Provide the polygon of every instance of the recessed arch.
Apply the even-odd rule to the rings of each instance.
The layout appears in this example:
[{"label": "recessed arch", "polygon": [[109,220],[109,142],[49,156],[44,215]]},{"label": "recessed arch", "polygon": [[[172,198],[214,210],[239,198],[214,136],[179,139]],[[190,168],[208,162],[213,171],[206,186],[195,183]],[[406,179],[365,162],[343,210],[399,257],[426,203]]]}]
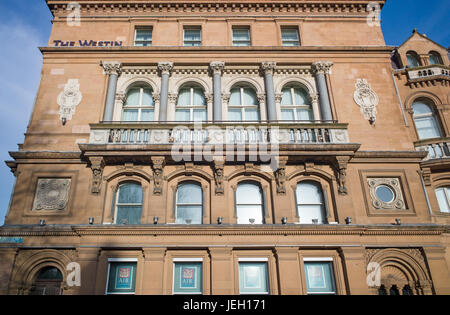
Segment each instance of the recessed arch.
[{"label": "recessed arch", "polygon": [[299,87],[304,89],[308,94],[311,97],[317,94],[316,88],[307,80],[303,78],[287,78],[278,83],[278,84],[275,88],[275,93],[279,94],[282,93],[283,88],[291,84],[294,85],[298,85]]},{"label": "recessed arch", "polygon": [[253,88],[257,94],[261,94],[264,93],[264,89],[262,87],[259,82],[258,82],[252,78],[239,77],[232,80],[226,85],[224,89],[225,93],[231,93],[231,89],[235,88],[239,86],[243,86]]},{"label": "recessed arch", "polygon": [[[265,181],[269,183],[274,179],[274,176],[269,173],[261,171],[255,169],[250,172],[252,176],[254,176],[258,177]],[[240,169],[236,169],[238,170],[233,171],[228,177],[229,182],[237,177],[242,176],[242,179],[238,179],[237,181],[238,183],[244,180],[247,175],[248,175],[248,171]]]},{"label": "recessed arch", "polygon": [[[208,182],[209,184],[213,179],[213,177],[206,172],[200,169],[194,169],[190,171],[189,172],[189,177],[193,178],[198,177]],[[177,170],[167,175],[167,181],[169,182],[173,181],[179,177],[186,178],[186,171],[187,170],[183,169],[181,170]],[[184,179],[179,181],[181,183]],[[190,178],[185,179],[188,180],[190,180]]]},{"label": "recessed arch", "polygon": [[186,78],[182,78],[177,81],[176,82],[173,86],[173,90],[170,93],[177,94],[181,88],[189,86],[194,86],[202,88],[205,95],[206,97],[206,94],[211,94],[212,92],[212,87],[204,80],[201,78],[190,77]]},{"label": "recessed arch", "polygon": [[109,182],[119,177],[123,177],[125,178],[119,180],[119,182],[123,182],[123,181],[127,180],[127,176],[130,180],[133,180],[128,177],[132,176],[136,176],[143,179],[149,184],[152,178],[147,172],[137,169],[128,169],[130,170],[119,169],[105,176],[106,183],[107,182]]},{"label": "recessed arch", "polygon": [[431,92],[427,91],[418,91],[407,96],[405,100],[405,105],[406,109],[411,109],[414,102],[420,99],[428,99],[433,103],[434,107],[438,106],[443,104],[440,98],[435,94]]},{"label": "recessed arch", "polygon": [[119,94],[124,94],[126,95],[131,88],[139,86],[146,86],[152,89],[152,93],[155,94],[160,94],[159,89],[157,84],[151,79],[147,77],[141,76],[137,76],[129,79],[125,81],[118,87],[117,92]]}]

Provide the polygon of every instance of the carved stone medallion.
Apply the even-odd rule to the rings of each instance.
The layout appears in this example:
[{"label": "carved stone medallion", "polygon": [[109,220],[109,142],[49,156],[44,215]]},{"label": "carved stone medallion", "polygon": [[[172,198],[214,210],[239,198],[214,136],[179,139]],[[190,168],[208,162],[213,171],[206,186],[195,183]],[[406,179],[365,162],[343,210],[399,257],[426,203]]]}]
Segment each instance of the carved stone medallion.
[{"label": "carved stone medallion", "polygon": [[37,188],[34,202],[33,206],[33,210],[39,211],[40,210],[64,210],[67,206],[71,181],[71,179],[61,179],[52,178],[48,179],[39,179],[37,184]]},{"label": "carved stone medallion", "polygon": [[60,107],[60,116],[61,120],[65,119],[66,120],[71,120],[76,108],[80,103],[82,99],[82,94],[80,91],[80,87],[78,79],[69,79],[67,83],[64,87],[64,90],[58,95],[57,102]]},{"label": "carved stone medallion", "polygon": [[362,114],[363,114],[364,118],[372,122],[374,122],[376,118],[377,110],[376,108],[378,104],[379,99],[376,93],[372,90],[370,85],[366,79],[358,79],[356,85],[356,90],[354,94],[354,99],[356,103],[360,108]]}]

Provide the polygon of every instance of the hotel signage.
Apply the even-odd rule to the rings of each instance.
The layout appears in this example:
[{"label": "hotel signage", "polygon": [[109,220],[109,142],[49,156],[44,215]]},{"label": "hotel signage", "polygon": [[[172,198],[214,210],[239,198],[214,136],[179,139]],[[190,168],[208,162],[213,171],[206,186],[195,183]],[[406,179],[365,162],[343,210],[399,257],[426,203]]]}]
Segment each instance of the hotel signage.
[{"label": "hotel signage", "polygon": [[122,47],[123,42],[121,41],[104,41],[86,40],[70,41],[54,40],[53,42],[55,47]]}]

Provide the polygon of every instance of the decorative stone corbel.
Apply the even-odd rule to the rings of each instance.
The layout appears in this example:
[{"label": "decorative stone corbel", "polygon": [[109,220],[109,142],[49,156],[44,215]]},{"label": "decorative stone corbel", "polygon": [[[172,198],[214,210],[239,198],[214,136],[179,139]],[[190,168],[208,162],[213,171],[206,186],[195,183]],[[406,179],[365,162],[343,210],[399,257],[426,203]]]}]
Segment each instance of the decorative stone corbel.
[{"label": "decorative stone corbel", "polygon": [[254,169],[254,163],[245,163],[245,176],[249,176],[253,174],[255,170]]},{"label": "decorative stone corbel", "polygon": [[163,169],[165,165],[165,158],[163,157],[152,157],[153,177],[154,184],[154,188],[153,193],[156,195],[161,195],[163,190]]},{"label": "decorative stone corbel", "polygon": [[224,167],[225,161],[222,159],[214,159],[213,169],[215,181],[216,188],[215,189],[215,194],[218,195],[224,195]]},{"label": "decorative stone corbel", "polygon": [[188,176],[192,176],[194,168],[194,163],[190,162],[186,162],[185,165],[185,175]]},{"label": "decorative stone corbel", "polygon": [[418,171],[421,176],[422,176],[425,186],[431,186],[431,172],[430,168],[424,168],[420,171]]},{"label": "decorative stone corbel", "polygon": [[344,195],[348,194],[348,190],[346,186],[346,178],[347,166],[348,162],[351,158],[347,156],[337,156],[336,159],[336,163],[335,167],[336,167],[338,186],[338,190],[339,194]]},{"label": "decorative stone corbel", "polygon": [[286,173],[286,171],[287,157],[279,157],[278,160],[278,168],[274,173],[276,182],[277,190],[277,194],[281,195],[285,195],[286,193],[286,189],[285,185],[287,180]]},{"label": "decorative stone corbel", "polygon": [[100,193],[101,188],[103,171],[105,164],[103,157],[90,157],[89,160],[90,162],[90,166],[93,173],[92,184],[91,189],[91,193],[96,194]]}]

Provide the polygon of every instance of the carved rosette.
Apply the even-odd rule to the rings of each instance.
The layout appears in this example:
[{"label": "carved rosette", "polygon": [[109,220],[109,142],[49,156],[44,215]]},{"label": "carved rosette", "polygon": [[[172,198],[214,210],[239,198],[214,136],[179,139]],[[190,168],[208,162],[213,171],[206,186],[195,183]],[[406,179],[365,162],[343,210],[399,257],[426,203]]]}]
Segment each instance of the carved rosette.
[{"label": "carved rosette", "polygon": [[51,178],[49,179],[39,179],[37,184],[37,188],[34,202],[33,206],[33,210],[39,211],[40,210],[63,210],[66,208],[69,198],[69,194],[71,179],[65,179]]},{"label": "carved rosette", "polygon": [[69,79],[65,85],[63,91],[58,95],[57,102],[60,107],[60,116],[61,120],[65,119],[66,120],[71,120],[76,108],[80,103],[82,99],[82,94],[80,91],[80,85],[78,79]]},{"label": "carved rosette", "polygon": [[218,74],[222,75],[225,65],[225,63],[220,61],[214,61],[210,63],[210,70],[212,75],[217,74]]},{"label": "carved rosette", "polygon": [[90,157],[89,159],[91,167],[93,174],[91,190],[92,193],[96,194],[100,193],[101,189],[103,171],[105,164],[104,159],[101,157]]},{"label": "carved rosette", "polygon": [[102,63],[101,64],[104,70],[107,75],[115,75],[120,76],[120,75],[122,71],[122,65],[120,62],[112,61],[102,61]]},{"label": "carved rosette", "polygon": [[173,62],[159,62],[158,65],[158,70],[159,70],[161,75],[162,75],[166,74],[170,76],[173,69]]},{"label": "carved rosette", "polygon": [[261,71],[264,75],[269,74],[273,75],[276,67],[276,62],[262,62],[261,65]]},{"label": "carved rosette", "polygon": [[154,184],[154,188],[153,193],[156,195],[162,195],[163,189],[163,169],[165,165],[165,158],[163,157],[152,157],[153,178]]},{"label": "carved rosette", "polygon": [[217,195],[223,195],[224,193],[224,161],[222,160],[214,160],[214,164],[213,167],[215,183],[216,184],[215,193]]},{"label": "carved rosette", "polygon": [[311,68],[314,75],[321,74],[329,74],[332,66],[333,66],[333,62],[327,61],[319,61],[313,63]]},{"label": "carved rosette", "polygon": [[374,122],[376,118],[377,110],[376,108],[379,102],[379,99],[376,93],[372,90],[370,85],[366,79],[358,79],[356,85],[355,83],[356,90],[354,93],[354,99],[356,103],[360,108],[361,112],[365,119],[369,120]]}]

